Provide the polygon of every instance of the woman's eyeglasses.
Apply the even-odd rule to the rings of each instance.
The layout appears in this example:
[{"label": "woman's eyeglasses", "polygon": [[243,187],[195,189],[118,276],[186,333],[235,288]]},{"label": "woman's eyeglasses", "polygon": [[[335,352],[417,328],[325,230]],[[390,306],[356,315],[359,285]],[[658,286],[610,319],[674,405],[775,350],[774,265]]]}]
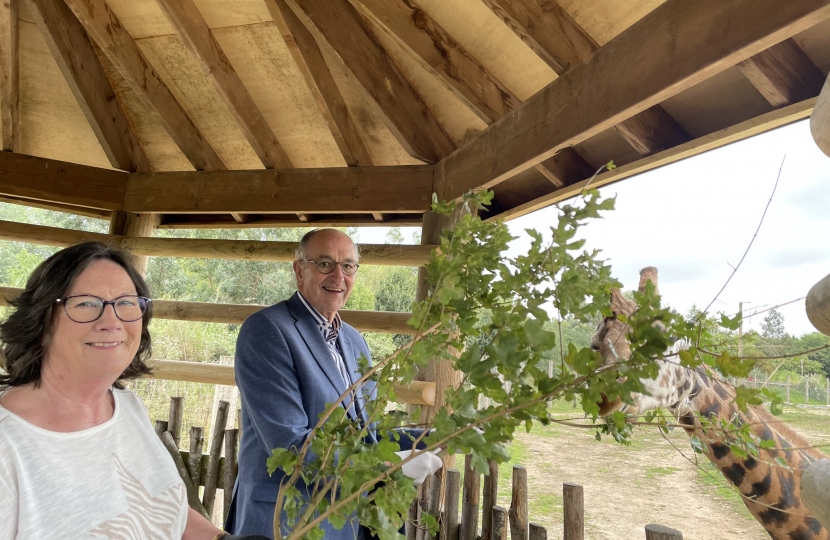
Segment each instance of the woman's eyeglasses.
[{"label": "woman's eyeglasses", "polygon": [[98,320],[102,315],[107,305],[112,305],[117,318],[124,322],[132,322],[141,319],[152,299],[141,296],[133,295],[127,295],[108,301],[93,295],[77,295],[68,297],[55,299],[57,303],[61,303],[67,316],[73,321],[79,323],[88,323]]}]

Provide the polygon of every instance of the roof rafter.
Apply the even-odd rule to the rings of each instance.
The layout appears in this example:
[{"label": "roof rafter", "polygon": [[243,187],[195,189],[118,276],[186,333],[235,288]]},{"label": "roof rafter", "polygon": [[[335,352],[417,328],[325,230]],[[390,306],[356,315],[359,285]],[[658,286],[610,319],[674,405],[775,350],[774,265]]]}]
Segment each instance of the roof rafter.
[{"label": "roof rafter", "polygon": [[[440,78],[450,90],[486,123],[491,124],[521,104],[521,100],[511,93],[506,87],[459,44],[433,19],[416,5],[413,0],[356,0],[355,4],[363,14],[400,43],[411,56],[424,64]],[[557,160],[538,164],[535,168],[558,188],[591,175],[591,167],[572,149],[565,149],[557,156]]]},{"label": "roof rafter", "polygon": [[195,4],[190,0],[158,0],[159,5],[185,45],[198,61],[207,77],[227,106],[237,124],[265,167],[272,169],[285,169],[293,166],[274,133],[215,38]]},{"label": "roof rafter", "polygon": [[735,0],[725,3],[720,0],[668,0],[592,56],[590,61],[564,74],[526,102],[515,113],[505,117],[436,166],[436,188],[439,198],[446,200],[457,199],[468,190],[488,188],[554,155],[559,149],[576,144],[736,64],[801,31],[830,18],[830,0],[805,0],[783,4],[775,0]]},{"label": "roof rafter", "polygon": [[0,3],[0,101],[2,120],[2,150],[11,152],[15,151],[18,144],[19,114],[18,104],[19,100],[19,48],[18,25],[19,0],[6,0]]},{"label": "roof rafter", "polygon": [[824,81],[824,76],[812,61],[791,38],[775,45],[738,64],[738,67],[744,75],[772,106],[779,107],[795,103],[820,94]]},{"label": "roof rafter", "polygon": [[[591,55],[599,49],[599,45],[554,0],[483,0],[485,4],[560,76],[584,62]],[[648,155],[687,142],[691,137],[658,104],[613,127],[640,155]]]},{"label": "roof rafter", "polygon": [[388,120],[388,126],[410,155],[429,163],[437,162],[454,151],[455,146],[452,140],[438,123],[435,117],[380,43],[356,10],[347,0],[286,0],[296,15],[307,25],[311,25],[325,39],[355,77],[368,97],[375,102]]},{"label": "roof rafter", "polygon": [[224,164],[140,50],[135,42],[103,0],[64,0],[90,35],[154,115],[159,124],[163,126],[196,170],[222,170],[227,169]]},{"label": "roof rafter", "polygon": [[150,172],[151,167],[130,125],[84,28],[63,0],[30,0],[30,10],[40,31],[72,92],[103,149],[113,167],[127,171]]},{"label": "roof rafter", "polygon": [[373,162],[366,146],[313,36],[283,0],[265,0],[266,5],[285,42],[308,86],[348,166],[371,166]]}]

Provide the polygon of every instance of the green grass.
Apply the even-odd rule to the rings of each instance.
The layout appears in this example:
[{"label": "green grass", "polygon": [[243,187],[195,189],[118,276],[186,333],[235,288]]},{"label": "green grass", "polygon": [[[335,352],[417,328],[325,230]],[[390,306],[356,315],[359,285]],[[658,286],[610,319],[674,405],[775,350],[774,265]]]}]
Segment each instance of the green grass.
[{"label": "green grass", "polygon": [[650,467],[646,469],[645,474],[646,478],[654,478],[664,476],[668,476],[673,474],[681,470],[681,469],[674,467]]}]

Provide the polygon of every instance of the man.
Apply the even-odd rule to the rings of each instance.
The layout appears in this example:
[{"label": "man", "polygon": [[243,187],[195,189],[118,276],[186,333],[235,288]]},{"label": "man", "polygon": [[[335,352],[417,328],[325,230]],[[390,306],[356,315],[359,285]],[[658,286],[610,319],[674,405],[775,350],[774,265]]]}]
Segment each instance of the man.
[{"label": "man", "polygon": [[[355,283],[359,254],[353,241],[342,232],[330,228],[308,232],[301,240],[293,264],[298,290],[291,298],[256,313],[245,321],[238,335],[235,366],[236,380],[242,397],[242,437],[239,454],[239,471],[226,529],[233,533],[272,536],[274,510],[279,486],[285,477],[281,469],[269,477],[265,462],[274,448],[300,449],[328,403],[335,402],[345,389],[360,377],[357,361],[361,356],[371,358],[367,343],[356,330],[341,320],[338,312],[346,303]],[[366,421],[363,403],[372,398],[373,386],[368,383],[353,404],[349,399],[344,405],[350,418],[355,422]],[[359,530],[357,523],[347,523],[343,529],[337,531],[326,521],[321,524],[327,540],[354,540]],[[430,455],[427,464],[430,474],[440,465],[440,459]]]}]

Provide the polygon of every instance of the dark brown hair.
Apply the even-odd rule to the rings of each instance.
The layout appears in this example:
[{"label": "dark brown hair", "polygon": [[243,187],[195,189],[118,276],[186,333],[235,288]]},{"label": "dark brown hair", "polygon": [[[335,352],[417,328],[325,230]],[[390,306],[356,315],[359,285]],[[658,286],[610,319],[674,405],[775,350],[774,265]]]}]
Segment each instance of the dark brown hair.
[{"label": "dark brown hair", "polygon": [[[20,386],[32,383],[39,387],[43,358],[50,345],[54,313],[57,305],[56,299],[66,296],[77,277],[94,262],[101,260],[110,261],[122,267],[130,277],[139,296],[150,297],[149,287],[135,267],[135,258],[130,254],[100,242],[85,242],[64,249],[54,254],[36,268],[29,277],[23,292],[10,303],[15,309],[0,326],[0,342],[5,360],[6,375],[0,372],[0,385]],[[133,360],[113,385],[117,388],[123,388],[121,381],[135,378],[150,371],[144,362],[151,357],[151,338],[148,328],[152,313],[152,303],[149,303],[142,319],[142,328],[139,348]]]}]

